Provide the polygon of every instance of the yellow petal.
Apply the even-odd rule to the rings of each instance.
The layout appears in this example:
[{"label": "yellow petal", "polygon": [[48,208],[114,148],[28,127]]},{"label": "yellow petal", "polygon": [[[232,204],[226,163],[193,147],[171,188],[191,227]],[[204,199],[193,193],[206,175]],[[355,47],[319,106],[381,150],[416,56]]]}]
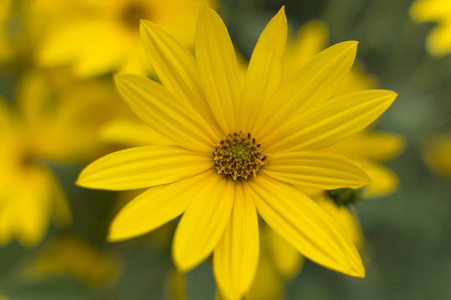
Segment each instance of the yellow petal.
[{"label": "yellow petal", "polygon": [[364,240],[363,235],[360,224],[355,213],[350,211],[350,208],[344,205],[338,206],[332,201],[324,198],[325,197],[319,197],[316,201],[342,228],[348,237],[352,240],[355,245],[357,249],[362,249]]},{"label": "yellow petal", "polygon": [[399,185],[399,180],[395,173],[386,167],[378,163],[373,162],[366,160],[356,160],[357,163],[359,163],[371,179],[371,184],[367,186],[364,190],[364,198],[373,198],[382,197],[390,194],[396,191]]},{"label": "yellow petal", "polygon": [[358,188],[369,183],[370,179],[362,169],[362,168],[350,160],[344,157],[330,153],[318,152],[291,152],[287,153],[272,154],[270,158],[262,171],[269,176],[275,179],[298,186],[304,186],[310,188],[315,188],[329,190],[343,187]]},{"label": "yellow petal", "polygon": [[224,132],[229,133],[237,130],[235,120],[238,107],[241,88],[239,68],[233,46],[226,27],[217,13],[205,5],[199,15],[196,33],[195,44],[195,52],[199,74],[203,88],[213,114]]},{"label": "yellow petal", "polygon": [[45,66],[54,66],[68,63],[76,57],[79,44],[80,46],[80,40],[84,36],[89,35],[90,26],[93,22],[87,23],[73,23],[67,26],[56,28],[44,37],[40,48],[36,53],[36,57],[38,64]]},{"label": "yellow petal", "polygon": [[280,273],[284,278],[291,278],[298,274],[301,269],[303,265],[305,260],[303,256],[290,244],[279,235],[272,230],[270,228],[267,232],[266,237],[269,245],[271,257],[274,262],[275,266]]},{"label": "yellow petal", "polygon": [[259,119],[256,126],[256,136],[258,140],[262,140],[270,132],[279,127],[282,120],[286,122],[292,118],[296,118],[304,114],[313,107],[317,107],[327,101],[343,80],[351,68],[355,58],[357,46],[357,42],[353,41],[348,41],[332,46],[313,57],[293,78],[280,87],[279,91],[267,105],[264,112]]},{"label": "yellow petal", "polygon": [[403,138],[399,135],[391,133],[377,132],[361,132],[339,143],[323,149],[322,151],[330,152],[351,158],[362,158],[380,161],[385,161],[390,159],[402,151],[405,143]]},{"label": "yellow petal", "polygon": [[[252,286],[245,298],[247,300],[261,300],[263,299],[280,300],[286,299],[285,287],[284,280],[277,271],[278,271],[275,267],[267,247],[263,246],[262,245],[261,249],[258,267],[256,277]],[[262,244],[264,242],[262,236]],[[260,234],[263,234],[262,229]]]},{"label": "yellow petal", "polygon": [[212,147],[219,139],[202,117],[187,103],[171,93],[167,89],[153,81],[146,78],[132,75],[120,75],[116,77],[116,82],[119,90],[123,97],[137,115],[155,130],[183,147],[197,151],[212,152]]},{"label": "yellow petal", "polygon": [[120,211],[111,223],[108,238],[109,241],[119,241],[135,237],[149,232],[159,227],[183,213],[190,202],[201,188],[204,182],[212,175],[211,172],[205,172],[193,177],[165,185],[154,187],[148,190],[132,200],[123,208]]},{"label": "yellow petal", "polygon": [[352,242],[345,234],[339,225],[323,210],[312,200],[290,185],[278,182],[261,174],[249,182],[251,187],[256,193],[255,201],[258,212],[266,222],[283,238],[309,259],[327,268],[355,277],[364,277],[364,268],[358,252]]},{"label": "yellow petal", "polygon": [[429,168],[434,172],[439,175],[447,177],[451,176],[451,136],[444,134],[432,136],[425,140],[422,151],[423,160],[424,160]]},{"label": "yellow petal", "polygon": [[381,115],[392,103],[395,99],[397,94],[391,91],[383,90],[369,90],[367,91],[357,92],[344,95],[333,99],[311,111],[308,115],[302,117],[273,133],[266,141],[268,152],[318,150],[334,144],[343,140],[365,128]]},{"label": "yellow petal", "polygon": [[136,189],[174,182],[197,175],[213,167],[213,161],[211,157],[207,155],[203,155],[175,146],[149,146],[132,148],[116,152],[105,156],[95,161],[89,165],[81,172],[77,181],[77,185],[88,188],[104,189],[109,190],[123,190]]},{"label": "yellow petal", "polygon": [[305,23],[296,35],[295,39],[289,39],[287,46],[284,64],[284,69],[283,76],[284,80],[289,80],[298,73],[305,64],[314,56],[326,48],[328,41],[328,37],[329,35],[327,25],[323,22],[319,20],[312,20]]},{"label": "yellow petal", "polygon": [[[139,39],[128,34],[124,34],[120,27],[113,22],[100,21],[89,24],[89,31],[84,35],[79,37],[78,44],[75,48],[76,54],[74,69],[75,74],[83,78],[87,78],[104,74],[111,71],[118,70],[124,63],[129,55],[136,55],[135,49],[141,47]],[[71,43],[65,38],[66,43]],[[65,42],[59,41],[60,45]]]},{"label": "yellow petal", "polygon": [[253,126],[262,109],[272,97],[279,87],[282,75],[282,68],[287,36],[287,23],[284,8],[283,6],[278,14],[270,21],[260,36],[251,58],[247,72],[241,100],[240,117],[240,126],[244,129],[252,132]]},{"label": "yellow petal", "polygon": [[203,92],[198,73],[195,59],[192,53],[186,47],[182,45],[169,34],[157,25],[151,22],[142,20],[140,29],[143,46],[148,57],[158,77],[164,86],[173,93],[191,104],[197,112],[207,119],[210,123],[214,123],[214,119]]},{"label": "yellow petal", "polygon": [[42,46],[37,53],[37,59],[40,64],[44,66],[54,66],[65,64],[72,63],[76,74],[81,77],[89,77],[98,75],[118,68],[127,56],[127,52],[135,46],[138,46],[139,40],[130,41],[113,22],[80,20],[66,25],[59,28],[53,28],[43,41]]},{"label": "yellow petal", "polygon": [[234,183],[230,178],[216,174],[202,184],[202,188],[190,203],[177,227],[174,238],[172,250],[173,259],[178,269],[184,272],[190,270],[209,256],[218,243],[224,232],[229,220],[234,201]]},{"label": "yellow petal", "polygon": [[111,143],[118,143],[132,147],[150,145],[175,145],[174,141],[171,140],[160,134],[146,124],[137,119],[131,119],[119,118],[111,121],[102,127],[100,134],[103,140]]},{"label": "yellow petal", "polygon": [[428,34],[426,42],[427,48],[430,54],[437,57],[441,57],[450,52],[451,50],[451,37],[450,32],[451,24],[441,24],[430,30],[432,31]]},{"label": "yellow petal", "polygon": [[410,14],[411,18],[415,20],[420,22],[429,21],[436,21],[440,18],[450,13],[451,11],[451,3],[445,0],[441,1],[442,0],[426,0],[418,1],[418,0],[410,7]]},{"label": "yellow petal", "polygon": [[51,203],[51,193],[50,184],[48,181],[47,171],[39,168],[35,168],[28,173],[23,175],[22,182],[18,182],[16,187],[22,187],[16,196],[15,203],[11,205],[11,209],[10,213],[14,216],[10,219],[13,224],[11,228],[21,243],[26,246],[33,246],[40,242],[44,236],[50,223]]},{"label": "yellow petal", "polygon": [[225,299],[241,299],[247,292],[252,284],[257,266],[259,253],[258,220],[254,202],[252,198],[252,193],[244,182],[236,182],[234,203],[232,213],[229,222],[221,239],[214,252],[214,258],[213,262],[214,272],[217,281],[218,287]]}]

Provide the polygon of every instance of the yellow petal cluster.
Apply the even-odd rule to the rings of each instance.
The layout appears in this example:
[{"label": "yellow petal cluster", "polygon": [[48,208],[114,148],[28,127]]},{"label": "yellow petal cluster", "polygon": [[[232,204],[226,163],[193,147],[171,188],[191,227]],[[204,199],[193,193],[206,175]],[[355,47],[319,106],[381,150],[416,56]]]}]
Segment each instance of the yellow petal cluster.
[{"label": "yellow petal cluster", "polygon": [[[322,189],[333,189],[343,187],[359,188],[369,183],[369,178],[357,164],[342,156],[320,150],[346,139],[368,126],[388,108],[397,96],[393,91],[373,90],[354,92],[336,97],[334,93],[351,68],[356,54],[357,42],[351,41],[337,44],[316,55],[289,80],[282,80],[287,32],[287,22],[283,9],[270,21],[262,33],[254,50],[243,83],[233,46],[226,27],[217,13],[205,6],[200,13],[196,29],[194,54],[160,26],[147,21],[141,22],[141,35],[147,55],[161,83],[135,75],[119,75],[116,80],[119,91],[134,112],[154,131],[165,137],[166,141],[155,139],[151,145],[127,149],[110,154],[94,162],[83,170],[77,182],[80,186],[99,189],[118,190],[149,188],[122,209],[110,225],[109,239],[115,241],[124,240],[146,233],[183,214],[175,232],[172,250],[173,260],[180,271],[189,271],[213,253],[213,268],[220,292],[227,299],[240,299],[247,293],[253,281],[259,254],[258,213],[269,226],[298,251],[311,260],[323,266],[352,276],[364,277],[364,269],[356,248],[340,226],[314,201],[300,191],[299,186]],[[234,132],[249,133],[261,146],[262,151],[268,158],[258,172],[246,179],[217,173],[213,153],[219,142]]]},{"label": "yellow petal cluster", "polygon": [[[18,85],[15,102],[11,103],[1,99],[0,104],[0,164],[2,168],[0,175],[0,243],[5,244],[16,238],[22,245],[33,246],[40,242],[47,231],[51,220],[54,219],[57,225],[67,225],[72,218],[66,201],[66,197],[57,179],[51,170],[51,166],[71,162],[82,162],[102,154],[105,150],[95,129],[110,115],[114,115],[123,108],[120,102],[115,102],[116,97],[112,88],[99,82],[76,82],[71,79],[65,80],[67,73],[59,71],[52,72],[30,71],[25,73]],[[101,108],[105,112],[100,117],[96,111]],[[108,103],[109,109],[103,108]]]}]

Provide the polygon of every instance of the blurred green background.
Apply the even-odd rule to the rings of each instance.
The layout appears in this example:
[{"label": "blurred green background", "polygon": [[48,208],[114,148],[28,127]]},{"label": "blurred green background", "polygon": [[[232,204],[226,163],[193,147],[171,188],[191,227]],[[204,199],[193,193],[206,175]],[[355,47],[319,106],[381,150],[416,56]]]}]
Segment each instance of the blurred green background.
[{"label": "blurred green background", "polygon": [[[249,58],[261,30],[282,5],[286,5],[287,17],[293,32],[310,19],[322,19],[330,28],[330,44],[348,40],[360,41],[357,56],[364,64],[367,72],[377,76],[380,88],[396,91],[399,95],[393,106],[381,117],[374,128],[402,134],[407,139],[406,151],[388,164],[398,175],[402,184],[397,192],[384,198],[362,201],[357,207],[366,240],[362,254],[367,274],[365,279],[354,279],[328,270],[307,262],[301,274],[286,283],[287,299],[451,299],[451,217],[451,180],[432,174],[421,159],[422,148],[432,134],[451,132],[451,54],[439,59],[430,57],[425,50],[424,43],[426,35],[434,23],[417,24],[408,17],[411,0],[294,0],[290,1],[258,0],[222,0],[218,10],[228,27],[233,41],[245,57]],[[14,242],[0,248],[0,291],[11,299],[174,299],[174,282],[169,280],[175,270],[170,257],[170,240],[167,233],[174,230],[176,221],[148,235],[129,241],[111,244],[105,241],[108,225],[120,206],[115,193],[85,190],[75,187],[73,183],[82,165],[55,165],[51,167],[57,174],[69,199],[74,221],[71,228],[64,230],[52,228],[38,247],[26,248]],[[25,270],[42,254],[48,242],[62,233],[81,236],[115,263],[117,275],[113,282],[91,285],[70,274],[35,277],[27,275]],[[215,284],[211,269],[211,261],[207,262],[185,275],[187,299],[214,299],[216,294]],[[11,100],[19,72],[4,68],[0,73],[0,94]]]}]

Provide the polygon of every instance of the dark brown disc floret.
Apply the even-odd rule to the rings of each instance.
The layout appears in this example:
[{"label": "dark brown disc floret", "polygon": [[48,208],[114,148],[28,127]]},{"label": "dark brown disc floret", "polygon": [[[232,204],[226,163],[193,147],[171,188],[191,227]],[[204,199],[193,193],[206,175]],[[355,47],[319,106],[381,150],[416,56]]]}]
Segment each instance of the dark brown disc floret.
[{"label": "dark brown disc floret", "polygon": [[241,177],[246,179],[251,175],[255,177],[258,172],[263,165],[266,158],[266,155],[262,152],[260,144],[257,144],[255,139],[251,137],[251,133],[235,132],[232,134],[228,134],[226,138],[220,141],[220,142],[216,147],[214,153],[214,158],[215,166],[218,171],[218,174],[230,175],[235,180]]}]

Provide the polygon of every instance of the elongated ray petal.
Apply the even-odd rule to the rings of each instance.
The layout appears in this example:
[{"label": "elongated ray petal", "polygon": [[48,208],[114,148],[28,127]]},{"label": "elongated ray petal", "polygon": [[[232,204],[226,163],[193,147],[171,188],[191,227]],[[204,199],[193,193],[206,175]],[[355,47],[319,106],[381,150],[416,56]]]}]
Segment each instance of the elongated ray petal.
[{"label": "elongated ray petal", "polygon": [[223,176],[214,175],[211,179],[205,182],[202,188],[191,202],[178,225],[174,238],[172,252],[174,261],[178,269],[182,271],[187,271],[194,267],[210,255],[222,236],[230,218],[234,200],[234,184],[230,178]]},{"label": "elongated ray petal", "polygon": [[138,119],[127,119],[115,119],[107,123],[101,130],[100,134],[103,140],[110,142],[128,145],[132,147],[154,145],[175,145],[174,141],[173,141],[158,133],[149,126]]},{"label": "elongated ray petal", "polygon": [[225,299],[242,299],[243,296],[249,289],[253,280],[257,266],[259,253],[259,244],[258,221],[255,206],[252,197],[252,193],[246,183],[237,181],[235,189],[235,197],[234,204],[230,220],[220,241],[214,252],[214,271],[218,284],[220,290]]},{"label": "elongated ray petal", "polygon": [[369,90],[367,91],[357,92],[344,95],[331,100],[317,108],[309,114],[296,120],[277,130],[268,136],[266,141],[268,145],[267,151],[272,152],[285,151],[283,152],[297,151],[318,150],[334,144],[343,140],[365,128],[381,115],[393,102],[398,94],[391,91],[383,90]]},{"label": "elongated ray petal", "polygon": [[214,166],[211,157],[193,152],[177,146],[156,146],[149,146],[132,148],[116,152],[105,156],[87,166],[81,173],[78,179],[77,184],[84,187],[111,190],[125,190],[149,187],[157,185],[170,183],[199,174]]},{"label": "elongated ray petal", "polygon": [[151,188],[134,199],[123,208],[114,219],[110,227],[108,238],[111,241],[119,241],[135,237],[150,232],[183,213],[190,202],[201,188],[206,179],[212,176],[212,172],[205,172],[193,177],[176,182]]},{"label": "elongated ray petal", "polygon": [[392,193],[398,189],[399,185],[399,180],[397,176],[393,171],[386,167],[381,164],[377,163],[367,160],[356,160],[364,169],[370,178],[372,182],[369,186],[364,189],[364,198],[373,198],[382,197],[388,195]]},{"label": "elongated ray petal", "polygon": [[247,72],[241,100],[241,107],[239,117],[241,118],[239,122],[242,128],[252,131],[253,126],[261,111],[272,98],[272,97],[279,87],[282,75],[282,68],[285,50],[287,35],[287,23],[285,15],[284,6],[279,12],[268,24],[260,36],[251,58]]},{"label": "elongated ray petal", "polygon": [[194,56],[186,47],[182,45],[169,34],[157,25],[148,21],[142,20],[140,29],[143,46],[151,64],[163,85],[169,90],[191,104],[196,111],[212,124],[214,124],[214,119],[204,95],[200,81]]},{"label": "elongated ray petal", "polygon": [[320,105],[328,100],[344,79],[352,66],[355,58],[357,46],[357,42],[353,41],[348,41],[337,44],[328,48],[315,56],[301,69],[297,75],[280,87],[279,91],[268,104],[257,123],[255,135],[260,139],[279,126],[281,122],[291,122],[291,119],[304,114],[311,109]]},{"label": "elongated ray petal", "polygon": [[274,264],[278,271],[286,278],[291,278],[301,271],[304,263],[305,259],[292,245],[285,240],[273,230],[268,227],[266,234],[266,238],[268,242],[268,245],[272,260],[274,261]]},{"label": "elongated ray petal", "polygon": [[200,12],[197,27],[195,43],[195,51],[198,69],[204,91],[212,111],[219,124],[225,133],[229,133],[236,130],[235,121],[237,111],[239,107],[239,102],[241,88],[240,77],[236,56],[226,27],[217,13],[205,6]]},{"label": "elongated ray petal", "polygon": [[273,178],[284,182],[299,186],[329,190],[345,187],[358,188],[370,183],[370,179],[363,169],[349,159],[335,154],[322,152],[289,152],[291,153],[274,154],[265,166],[264,173]]},{"label": "elongated ray petal", "polygon": [[361,249],[363,245],[363,235],[359,221],[354,211],[353,207],[348,207],[344,205],[338,206],[331,200],[321,197],[315,200],[340,226],[355,245],[357,249]]},{"label": "elongated ray petal", "polygon": [[405,142],[402,136],[396,134],[383,132],[369,132],[363,131],[339,143],[323,149],[322,151],[329,152],[352,158],[355,157],[359,157],[379,161],[385,161],[390,159],[402,151],[405,145]]},{"label": "elongated ray petal", "polygon": [[143,77],[132,75],[120,75],[116,77],[117,86],[120,92],[133,111],[145,122],[151,126],[156,131],[186,148],[196,151],[211,152],[213,145],[217,142],[218,138],[216,134],[209,125],[189,104],[173,94],[159,84],[153,81]]},{"label": "elongated ray petal", "polygon": [[262,174],[249,182],[251,187],[256,192],[255,202],[258,212],[263,218],[275,231],[309,259],[323,266],[346,274],[351,276],[364,277],[364,270],[362,262],[356,248],[337,223],[312,200],[290,185],[275,181]]}]

